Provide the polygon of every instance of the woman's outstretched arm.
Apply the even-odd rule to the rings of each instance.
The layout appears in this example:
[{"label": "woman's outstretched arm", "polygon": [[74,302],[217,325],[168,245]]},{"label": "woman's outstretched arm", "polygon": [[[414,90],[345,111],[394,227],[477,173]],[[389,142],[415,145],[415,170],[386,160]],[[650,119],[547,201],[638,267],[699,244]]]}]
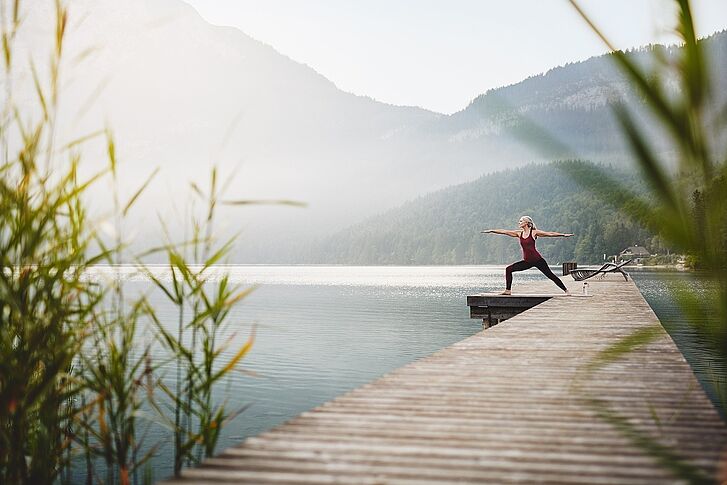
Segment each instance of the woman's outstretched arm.
[{"label": "woman's outstretched arm", "polygon": [[491,233],[505,235],[512,237],[518,237],[520,233],[520,231],[513,230],[497,229],[487,229],[489,230],[484,230],[480,232],[484,234]]},{"label": "woman's outstretched arm", "polygon": [[538,229],[537,229],[533,231],[535,237],[570,237],[574,235],[575,234],[569,233],[564,233],[545,231]]}]

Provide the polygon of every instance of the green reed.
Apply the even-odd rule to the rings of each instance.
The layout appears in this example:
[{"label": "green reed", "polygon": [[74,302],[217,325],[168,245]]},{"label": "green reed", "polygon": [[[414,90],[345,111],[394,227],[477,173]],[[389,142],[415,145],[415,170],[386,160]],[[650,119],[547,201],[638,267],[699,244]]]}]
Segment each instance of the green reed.
[{"label": "green reed", "polygon": [[[727,215],[727,155],[724,151],[724,136],[727,132],[727,106],[718,106],[702,44],[697,39],[690,5],[687,0],[675,0],[678,13],[678,23],[673,30],[684,45],[670,56],[658,49],[653,52],[655,61],[652,72],[644,72],[629,55],[617,50],[572,0],[571,2],[584,19],[612,50],[614,60],[628,79],[642,94],[655,126],[677,156],[676,166],[655,150],[653,140],[625,106],[615,106],[615,114],[649,190],[647,194],[635,194],[600,168],[592,166],[565,170],[595,193],[620,208],[624,213],[662,237],[668,244],[687,255],[699,265],[700,273],[708,282],[708,292],[698,298],[684,288],[676,288],[674,294],[692,326],[702,336],[701,340],[718,359],[723,368],[727,368],[727,228],[724,222]],[[676,84],[676,88],[668,88],[669,83]],[[723,375],[721,385],[727,384]]]},{"label": "green reed", "polygon": [[[697,295],[685,284],[671,284],[671,293],[683,312],[686,322],[696,333],[704,354],[713,356],[714,370],[709,377],[723,414],[727,408],[727,304],[727,192],[727,146],[727,106],[718,104],[703,46],[697,38],[689,0],[673,0],[678,16],[673,30],[682,44],[672,49],[656,46],[649,51],[653,63],[640,63],[635,57],[617,49],[583,11],[576,0],[568,0],[576,11],[611,51],[611,57],[628,82],[642,96],[648,127],[641,124],[642,118],[631,112],[625,104],[615,104],[613,111],[646,188],[646,193],[636,193],[602,166],[577,160],[579,156],[546,129],[523,116],[516,115],[524,133],[522,140],[545,154],[567,154],[571,160],[561,161],[556,165],[595,196],[619,209],[624,216],[648,229],[676,251],[687,256],[687,261],[704,284],[704,292]],[[606,348],[582,369],[574,388],[592,408],[594,412],[677,476],[691,483],[711,483],[713,479],[681,457],[679,451],[664,445],[644,433],[624,416],[614,411],[601,396],[589,393],[583,385],[597,379],[596,372],[602,367],[627,356],[636,348],[647,345],[664,334],[660,326],[638,330]],[[654,421],[659,426],[660,418],[652,411]],[[686,398],[693,389],[684,389]],[[659,146],[665,139],[668,147]],[[669,158],[665,153],[677,154]]]},{"label": "green reed", "polygon": [[[43,112],[39,120],[32,120],[14,106],[11,77],[15,68],[13,45],[20,23],[20,3],[9,5],[2,3],[3,74],[6,80],[5,99],[0,127],[0,141],[3,147],[0,186],[0,483],[51,483],[67,463],[72,422],[76,409],[73,403],[81,391],[73,365],[90,330],[90,322],[103,297],[103,291],[83,278],[84,269],[98,260],[87,255],[96,235],[89,228],[86,210],[80,196],[98,177],[80,181],[77,172],[79,156],[68,152],[69,161],[57,167],[53,158],[54,110],[57,103],[58,79],[67,11],[56,2],[56,33],[50,69],[50,82],[45,86],[34,76],[35,89]],[[17,150],[11,152],[10,138],[19,138]]]},{"label": "green reed", "polygon": [[[699,342],[714,356],[719,369],[727,369],[727,229],[724,222],[727,217],[727,153],[722,145],[727,130],[727,106],[718,106],[703,46],[697,39],[689,0],[674,0],[678,15],[674,31],[683,45],[670,54],[658,48],[653,51],[654,67],[647,71],[626,54],[616,49],[573,0],[568,0],[584,20],[612,51],[614,61],[629,81],[642,95],[654,126],[676,156],[676,163],[667,159],[656,150],[654,139],[625,106],[617,105],[614,112],[641,174],[649,189],[647,194],[635,194],[599,167],[581,164],[564,164],[563,168],[576,180],[650,230],[698,265],[706,286],[704,294],[696,295],[686,287],[677,285],[671,291],[683,311],[688,323],[700,337]],[[599,416],[608,422],[679,477],[691,483],[710,483],[713,479],[680,457],[679,452],[646,435],[625,417],[614,411],[598,396],[587,395],[587,399]],[[626,356],[635,348],[648,344],[663,333],[658,328],[647,328],[628,336],[604,350],[585,370],[584,379],[589,380],[599,368]],[[727,376],[712,375],[717,396],[725,397],[727,388]],[[727,403],[723,400],[720,407],[727,410]]]},{"label": "green reed", "polygon": [[[214,214],[219,205],[273,204],[300,205],[289,201],[223,201],[214,168],[208,195],[193,184],[193,192],[206,201],[205,216],[192,222],[192,238],[130,256],[120,235],[125,217],[144,191],[155,173],[125,202],[119,198],[115,141],[106,129],[60,146],[55,137],[62,63],[69,12],[60,0],[55,0],[55,32],[47,79],[42,79],[31,60],[32,81],[38,109],[14,104],[13,75],[17,67],[14,42],[21,27],[23,1],[0,0],[5,97],[0,120],[1,165],[0,176],[0,483],[42,484],[71,482],[73,467],[84,467],[87,483],[150,483],[152,476],[148,461],[163,443],[146,443],[146,434],[152,422],[166,428],[175,447],[175,472],[214,453],[222,428],[242,411],[214,401],[213,392],[217,384],[235,368],[252,347],[254,331],[226,362],[221,360],[232,339],[220,341],[232,309],[253,290],[232,284],[228,276],[214,267],[230,253],[235,237],[218,246],[213,231]],[[170,333],[143,295],[126,295],[121,274],[102,284],[89,276],[89,269],[98,264],[118,265],[129,259],[179,308],[177,335]],[[98,234],[99,221],[90,219],[84,196],[102,179],[113,184],[111,221],[116,229],[111,242]],[[102,170],[83,180],[79,175],[81,144],[106,134],[107,159]],[[141,262],[144,256],[162,251],[168,259],[171,282],[166,284]],[[175,366],[176,382],[168,386],[161,370],[171,363]],[[156,328],[156,340],[141,342],[140,327]],[[168,354],[154,360],[150,348],[156,341]]]},{"label": "green reed", "polygon": [[[104,302],[92,316],[90,333],[82,352],[77,358],[80,365],[79,379],[83,391],[84,409],[91,412],[80,412],[74,438],[85,458],[88,480],[97,479],[94,464],[96,458],[101,458],[105,466],[105,483],[139,483],[139,468],[144,466],[157,450],[157,445],[146,445],[143,431],[140,436],[138,422],[143,417],[143,403],[152,400],[158,383],[150,350],[151,342],[144,343],[143,352],[137,352],[139,341],[137,334],[138,326],[149,320],[150,308],[144,295],[127,298],[119,269],[112,279],[104,284]],[[114,138],[106,130],[106,142],[112,186],[114,237],[109,248],[101,238],[96,243],[102,248],[103,262],[118,268],[123,263],[126,243],[121,239],[123,219],[157,172],[155,170],[123,206],[119,196]]]},{"label": "green reed", "polygon": [[140,266],[146,275],[177,309],[178,316],[176,334],[171,331],[152,313],[160,340],[175,360],[175,387],[162,386],[174,409],[174,422],[170,424],[174,431],[174,474],[179,474],[184,464],[198,463],[202,458],[213,455],[222,427],[243,410],[228,411],[223,403],[215,404],[212,399],[214,385],[232,370],[251,348],[254,338],[254,332],[224,365],[218,362],[231,341],[219,343],[219,338],[227,323],[230,310],[250,293],[255,287],[244,288],[231,283],[227,274],[216,274],[214,266],[228,255],[235,238],[216,246],[213,236],[213,227],[216,208],[221,203],[216,170],[212,169],[209,192],[205,194],[197,185],[192,184],[193,191],[206,202],[204,217],[192,219],[192,238],[180,245],[169,244],[162,249],[167,257],[170,282],[165,283],[147,268]]}]

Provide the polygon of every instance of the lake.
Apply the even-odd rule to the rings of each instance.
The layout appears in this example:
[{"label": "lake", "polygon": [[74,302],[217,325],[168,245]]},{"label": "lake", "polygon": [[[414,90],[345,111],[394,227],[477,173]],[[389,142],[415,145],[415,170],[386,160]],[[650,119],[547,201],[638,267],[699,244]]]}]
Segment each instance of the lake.
[{"label": "lake", "polygon": [[[245,340],[255,324],[257,330],[254,348],[242,362],[241,371],[232,373],[219,387],[217,398],[228,400],[228,410],[248,406],[222,433],[218,451],[259,433],[401,366],[481,331],[481,320],[470,320],[465,298],[470,293],[503,289],[504,266],[353,267],[345,266],[251,266],[224,266],[233,281],[244,285],[259,284],[258,288],[235,308],[230,316],[229,336],[232,342],[221,361],[226,362]],[[687,272],[636,270],[631,273],[642,292],[695,369],[701,381],[706,384],[713,376],[714,368],[709,365],[710,357],[699,353],[696,337],[679,319],[679,313],[671,299],[667,285],[676,281],[692,283]],[[151,291],[150,300],[169,329],[176,328],[176,312],[160,293]],[[172,443],[165,441],[154,461],[154,474],[157,479],[171,474]],[[150,292],[149,281],[131,275],[131,269],[126,269],[127,285],[136,290]],[[514,290],[522,282],[545,279],[537,269],[515,274]],[[163,435],[155,425],[148,439],[152,442],[162,440]],[[710,398],[717,399],[710,389]]]}]

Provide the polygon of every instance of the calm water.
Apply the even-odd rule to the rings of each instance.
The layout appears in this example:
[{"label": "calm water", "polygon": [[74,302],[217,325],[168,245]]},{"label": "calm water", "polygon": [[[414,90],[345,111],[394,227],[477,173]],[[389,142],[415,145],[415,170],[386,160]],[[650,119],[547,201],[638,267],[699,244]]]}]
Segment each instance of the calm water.
[{"label": "calm water", "polygon": [[[221,385],[219,398],[227,398],[229,409],[250,406],[223,431],[218,450],[239,442],[246,437],[257,434],[385,373],[467,337],[481,330],[481,321],[469,319],[465,296],[473,292],[502,289],[504,266],[411,267],[281,266],[230,266],[225,269],[241,284],[261,284],[230,316],[230,355],[244,342],[254,324],[257,328],[257,337],[252,351],[244,360],[241,372],[236,372]],[[635,280],[658,315],[672,322],[676,314],[664,282],[684,277],[683,273],[638,271],[633,273]],[[670,329],[688,358],[694,361],[701,357],[693,352],[695,338],[678,325],[671,323]],[[176,314],[169,303],[152,290],[150,299],[169,328],[176,328]],[[154,461],[154,474],[157,479],[171,474],[171,443],[166,443]],[[149,282],[127,275],[129,288],[151,292]],[[517,273],[515,283],[544,278],[537,270]],[[152,427],[150,442],[162,440],[162,434]],[[697,369],[705,380],[705,371],[703,367]]]}]

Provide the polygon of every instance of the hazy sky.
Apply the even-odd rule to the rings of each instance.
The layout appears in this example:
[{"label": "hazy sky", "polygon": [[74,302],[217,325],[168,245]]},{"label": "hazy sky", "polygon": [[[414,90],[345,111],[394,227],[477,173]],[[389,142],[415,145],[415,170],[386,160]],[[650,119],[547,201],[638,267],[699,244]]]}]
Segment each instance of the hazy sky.
[{"label": "hazy sky", "polygon": [[[603,45],[578,17],[566,0],[222,0],[185,0],[196,8],[203,17],[214,24],[234,26],[297,61],[308,64],[345,91],[368,96],[387,103],[419,106],[443,113],[451,113],[464,108],[471,99],[487,90],[516,82],[570,61],[582,60],[605,52]],[[620,48],[674,40],[666,31],[673,13],[671,0],[582,0],[580,4]],[[727,28],[727,0],[695,0],[693,6],[700,36]]]}]

